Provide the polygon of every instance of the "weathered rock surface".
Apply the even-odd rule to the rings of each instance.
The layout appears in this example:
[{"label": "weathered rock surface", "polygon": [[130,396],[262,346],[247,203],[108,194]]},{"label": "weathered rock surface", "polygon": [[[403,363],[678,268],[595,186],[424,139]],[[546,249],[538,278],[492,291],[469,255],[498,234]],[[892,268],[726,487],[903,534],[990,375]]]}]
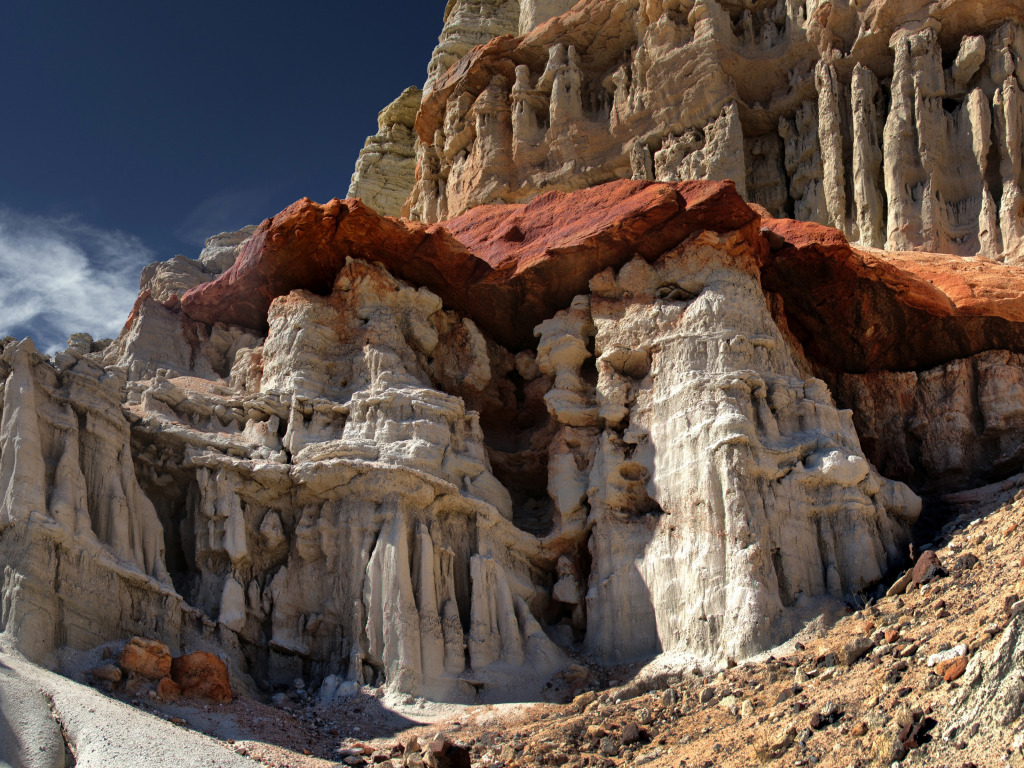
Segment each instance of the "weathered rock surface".
[{"label": "weathered rock surface", "polygon": [[1006,351],[989,351],[921,371],[879,371],[862,374],[841,374],[834,389],[837,400],[853,411],[854,422],[866,454],[883,475],[910,483],[913,487],[928,493],[962,489],[1017,473],[1024,457],[1024,405],[1020,394],[1024,389],[1024,358]]},{"label": "weathered rock surface", "polygon": [[1010,756],[1019,764],[1024,753],[1024,737],[1020,728],[1021,719],[1024,713],[1024,617],[1018,616],[1011,621],[992,648],[968,661],[961,680],[962,688],[956,695],[952,705],[957,714],[956,720],[946,732],[950,738],[979,735],[1000,746],[1003,753]]},{"label": "weathered rock surface", "polygon": [[158,641],[134,637],[125,647],[118,661],[118,665],[124,672],[155,680],[159,680],[171,674],[172,658],[168,645]]},{"label": "weathered rock surface", "polygon": [[[487,207],[434,227],[381,217],[356,201],[300,202],[258,227],[229,270],[166,305],[144,297],[121,337],[104,352],[84,354],[84,343],[49,362],[25,344],[7,344],[2,461],[14,490],[5,497],[5,631],[38,658],[64,641],[81,648],[131,632],[161,638],[175,650],[187,635],[221,647],[232,669],[267,685],[330,677],[452,700],[500,699],[509,683],[526,690],[567,664],[555,642],[582,641],[595,658],[614,661],[670,651],[711,663],[745,657],[791,634],[819,599],[845,599],[870,589],[901,557],[920,503],[910,489],[871,468],[849,412],[839,411],[790,327],[813,284],[780,280],[787,258],[825,261],[870,279],[875,265],[880,306],[918,305],[953,323],[996,318],[1015,326],[1013,284],[961,311],[953,276],[927,291],[914,273],[850,248],[835,231],[763,218],[726,184],[622,182],[578,193],[546,195],[526,206]],[[89,490],[113,476],[127,490],[116,509],[137,527],[103,524],[110,493]],[[62,591],[103,584],[104,598],[83,596],[70,614]],[[98,444],[76,454],[102,413],[111,424]],[[839,311],[835,331],[856,339],[865,329]],[[163,336],[145,330],[150,312],[162,319]],[[926,324],[913,328],[918,344],[930,343]]]},{"label": "weathered rock surface", "polygon": [[[985,347],[1018,344],[1021,277],[1013,267],[961,270],[962,260],[854,250],[835,229],[768,218],[744,203],[728,183],[624,181],[571,194],[548,194],[526,205],[481,207],[438,226],[383,218],[357,201],[299,202],[253,231],[228,271],[163,304],[145,293],[118,341],[99,353],[83,342],[49,362],[24,343],[7,344],[1,463],[5,480],[5,631],[39,659],[63,642],[83,648],[130,632],[160,638],[176,650],[188,634],[221,648],[232,670],[267,686],[330,677],[450,700],[501,699],[508,685],[538,686],[568,662],[552,639],[583,643],[593,657],[611,662],[669,652],[713,664],[748,656],[794,633],[820,599],[854,599],[900,561],[921,503],[909,488],[878,473],[861,447],[854,414],[838,409],[818,369],[843,386],[879,362],[871,338],[901,313],[918,312],[882,364],[924,348],[944,366],[959,364],[951,337],[992,358],[1017,354]],[[813,318],[828,327],[842,354],[800,342]],[[821,300],[853,280],[865,303]],[[64,592],[102,585],[104,601],[84,594],[69,613]],[[934,468],[924,463],[910,474],[929,483]],[[122,495],[105,490],[115,476]]]},{"label": "weathered rock surface", "polygon": [[180,689],[173,693],[187,697],[203,699],[219,703],[228,703],[232,701],[232,695],[226,663],[210,652],[197,651],[174,659],[170,666],[169,673],[172,680]]},{"label": "weathered rock surface", "polygon": [[349,198],[358,198],[378,212],[390,216],[398,216],[415,183],[416,158],[414,124],[422,95],[420,88],[410,87],[378,114],[378,133],[368,138],[358,157],[348,192]]},{"label": "weathered rock surface", "polygon": [[419,139],[417,184],[406,206],[412,217],[435,223],[484,203],[525,201],[549,189],[578,189],[614,179],[733,179],[740,191],[776,215],[828,224],[866,246],[1022,260],[1020,122],[1023,105],[1018,67],[1024,9],[1016,2],[959,3],[882,0],[853,4],[782,0],[754,5],[723,0],[584,0],[567,9],[539,2],[521,3],[522,18],[538,20],[551,11],[568,11],[533,30],[525,21],[519,38],[498,37],[466,54],[455,68],[451,58],[436,58],[416,126]]}]

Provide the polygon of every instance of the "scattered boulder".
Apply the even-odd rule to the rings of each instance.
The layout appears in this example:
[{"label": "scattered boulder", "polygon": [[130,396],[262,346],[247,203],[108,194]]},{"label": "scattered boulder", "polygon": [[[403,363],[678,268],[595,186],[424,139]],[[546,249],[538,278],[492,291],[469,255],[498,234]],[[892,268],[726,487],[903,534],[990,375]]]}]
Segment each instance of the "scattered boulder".
[{"label": "scattered boulder", "polygon": [[895,582],[890,587],[886,593],[886,597],[891,597],[904,594],[912,582],[913,574],[913,570],[908,570]]},{"label": "scattered boulder", "polygon": [[967,655],[968,650],[966,644],[960,644],[953,647],[933,654],[928,657],[927,662],[928,667],[935,667],[940,663]]},{"label": "scattered boulder", "polygon": [[117,663],[124,672],[155,680],[167,677],[171,672],[172,656],[167,645],[158,641],[134,636],[125,647]]},{"label": "scattered boulder", "polygon": [[471,768],[471,758],[470,751],[465,747],[455,744],[440,734],[428,744],[426,751],[432,759],[428,761],[437,768]]},{"label": "scattered boulder", "polygon": [[174,659],[169,671],[174,682],[178,684],[184,697],[205,699],[219,703],[228,703],[232,701],[232,696],[227,667],[224,661],[213,654],[201,650]]},{"label": "scattered boulder", "polygon": [[946,682],[951,682],[962,676],[966,670],[967,666],[967,659],[964,655],[941,663],[936,665],[936,672],[942,675]]},{"label": "scattered boulder", "polygon": [[597,694],[593,691],[588,691],[576,696],[573,700],[573,704],[577,711],[581,713],[592,703],[597,700]]},{"label": "scattered boulder", "polygon": [[810,727],[815,730],[820,730],[839,721],[842,717],[842,712],[838,704],[833,701],[829,701],[824,705],[820,711],[813,714],[810,720]]},{"label": "scattered boulder", "polygon": [[182,690],[181,686],[169,677],[165,677],[158,682],[156,690],[157,695],[162,699],[169,702],[174,702],[178,700],[182,694]]},{"label": "scattered boulder", "polygon": [[641,738],[641,732],[636,723],[627,723],[623,728],[620,735],[620,740],[623,745],[629,745],[638,742]]},{"label": "scattered boulder", "polygon": [[781,757],[792,745],[796,738],[797,733],[795,729],[791,727],[786,730],[778,732],[755,747],[755,752],[758,758],[763,762],[767,762]]},{"label": "scattered boulder", "polygon": [[972,553],[965,553],[959,557],[953,567],[953,574],[958,575],[973,568],[973,567],[979,563],[979,559]]},{"label": "scattered boulder", "polygon": [[889,766],[903,757],[905,753],[902,740],[893,732],[886,730],[881,732],[873,739],[871,751],[873,763],[878,766]]},{"label": "scattered boulder", "polygon": [[114,684],[121,682],[122,678],[122,672],[120,668],[113,664],[104,664],[92,670],[91,674],[95,679],[105,681]]},{"label": "scattered boulder", "polygon": [[914,567],[912,574],[912,584],[918,586],[929,583],[935,579],[947,576],[948,574],[934,550],[927,550],[921,554]]},{"label": "scattered boulder", "polygon": [[848,642],[839,650],[838,655],[840,663],[844,666],[851,666],[857,661],[871,651],[875,646],[872,640],[866,637],[856,637]]},{"label": "scattered boulder", "polygon": [[618,756],[619,750],[617,746],[611,738],[606,736],[600,740],[599,745],[600,752],[605,755],[611,757]]}]

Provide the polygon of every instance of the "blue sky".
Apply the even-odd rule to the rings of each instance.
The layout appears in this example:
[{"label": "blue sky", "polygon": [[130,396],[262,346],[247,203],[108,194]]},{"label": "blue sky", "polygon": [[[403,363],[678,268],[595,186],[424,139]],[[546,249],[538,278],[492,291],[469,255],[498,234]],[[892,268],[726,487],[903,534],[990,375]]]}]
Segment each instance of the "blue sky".
[{"label": "blue sky", "polygon": [[144,264],[180,253],[195,258],[206,236],[260,221],[304,195],[320,201],[345,195],[356,156],[366,136],[376,130],[376,112],[409,85],[422,85],[429,56],[441,28],[445,0],[404,0],[389,3],[181,1],[173,3],[62,0],[53,3],[9,2],[0,9],[0,69],[4,74],[4,114],[0,122],[0,146],[6,148],[0,170],[0,335],[33,336],[41,349],[59,347],[71,332],[84,329],[98,337],[117,334],[137,293],[139,272]]}]

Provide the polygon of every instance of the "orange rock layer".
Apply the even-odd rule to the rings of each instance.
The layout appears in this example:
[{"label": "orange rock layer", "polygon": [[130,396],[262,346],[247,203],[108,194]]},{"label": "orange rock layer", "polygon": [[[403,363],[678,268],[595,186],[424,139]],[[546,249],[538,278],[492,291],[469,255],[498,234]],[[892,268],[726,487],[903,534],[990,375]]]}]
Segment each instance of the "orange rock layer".
[{"label": "orange rock layer", "polygon": [[788,324],[811,358],[833,369],[848,371],[919,369],[994,348],[1024,351],[1024,270],[987,261],[932,254],[882,252],[851,247],[840,232],[822,225],[770,218],[742,201],[730,181],[665,183],[619,181],[572,193],[551,192],[523,205],[480,206],[459,217],[431,226],[380,216],[356,200],[333,200],[323,206],[304,198],[261,224],[233,267],[216,280],[194,288],[180,300],[184,315],[204,323],[224,322],[264,330],[270,301],[297,288],[327,294],[347,257],[383,263],[397,277],[436,292],[448,307],[465,313],[496,341],[516,350],[533,344],[533,327],[587,291],[589,278],[607,267],[619,267],[637,254],[651,261],[699,231],[742,232],[761,265],[764,289],[782,296]]}]

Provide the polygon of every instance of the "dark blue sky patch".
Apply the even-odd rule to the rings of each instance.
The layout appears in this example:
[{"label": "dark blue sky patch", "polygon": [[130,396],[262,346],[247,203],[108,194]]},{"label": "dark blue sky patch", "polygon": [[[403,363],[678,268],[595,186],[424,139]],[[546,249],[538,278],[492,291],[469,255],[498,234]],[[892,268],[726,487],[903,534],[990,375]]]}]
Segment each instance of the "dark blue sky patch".
[{"label": "dark blue sky patch", "polygon": [[[10,221],[32,222],[36,231],[47,222],[74,221],[82,228],[128,239],[139,251],[131,265],[136,278],[144,262],[181,253],[195,258],[207,236],[261,221],[304,195],[319,201],[345,196],[356,156],[366,136],[376,131],[376,112],[410,85],[422,85],[429,56],[440,31],[444,0],[371,4],[340,2],[210,2],[145,3],[101,1],[86,3],[8,3],[0,13],[0,68],[4,73],[5,116],[0,122],[4,161],[0,177],[0,205],[8,216],[7,270],[20,261],[11,253]],[[0,294],[0,335],[34,326],[11,303],[15,296]],[[76,241],[93,270],[123,272],[102,249],[92,253],[95,237]]]}]

